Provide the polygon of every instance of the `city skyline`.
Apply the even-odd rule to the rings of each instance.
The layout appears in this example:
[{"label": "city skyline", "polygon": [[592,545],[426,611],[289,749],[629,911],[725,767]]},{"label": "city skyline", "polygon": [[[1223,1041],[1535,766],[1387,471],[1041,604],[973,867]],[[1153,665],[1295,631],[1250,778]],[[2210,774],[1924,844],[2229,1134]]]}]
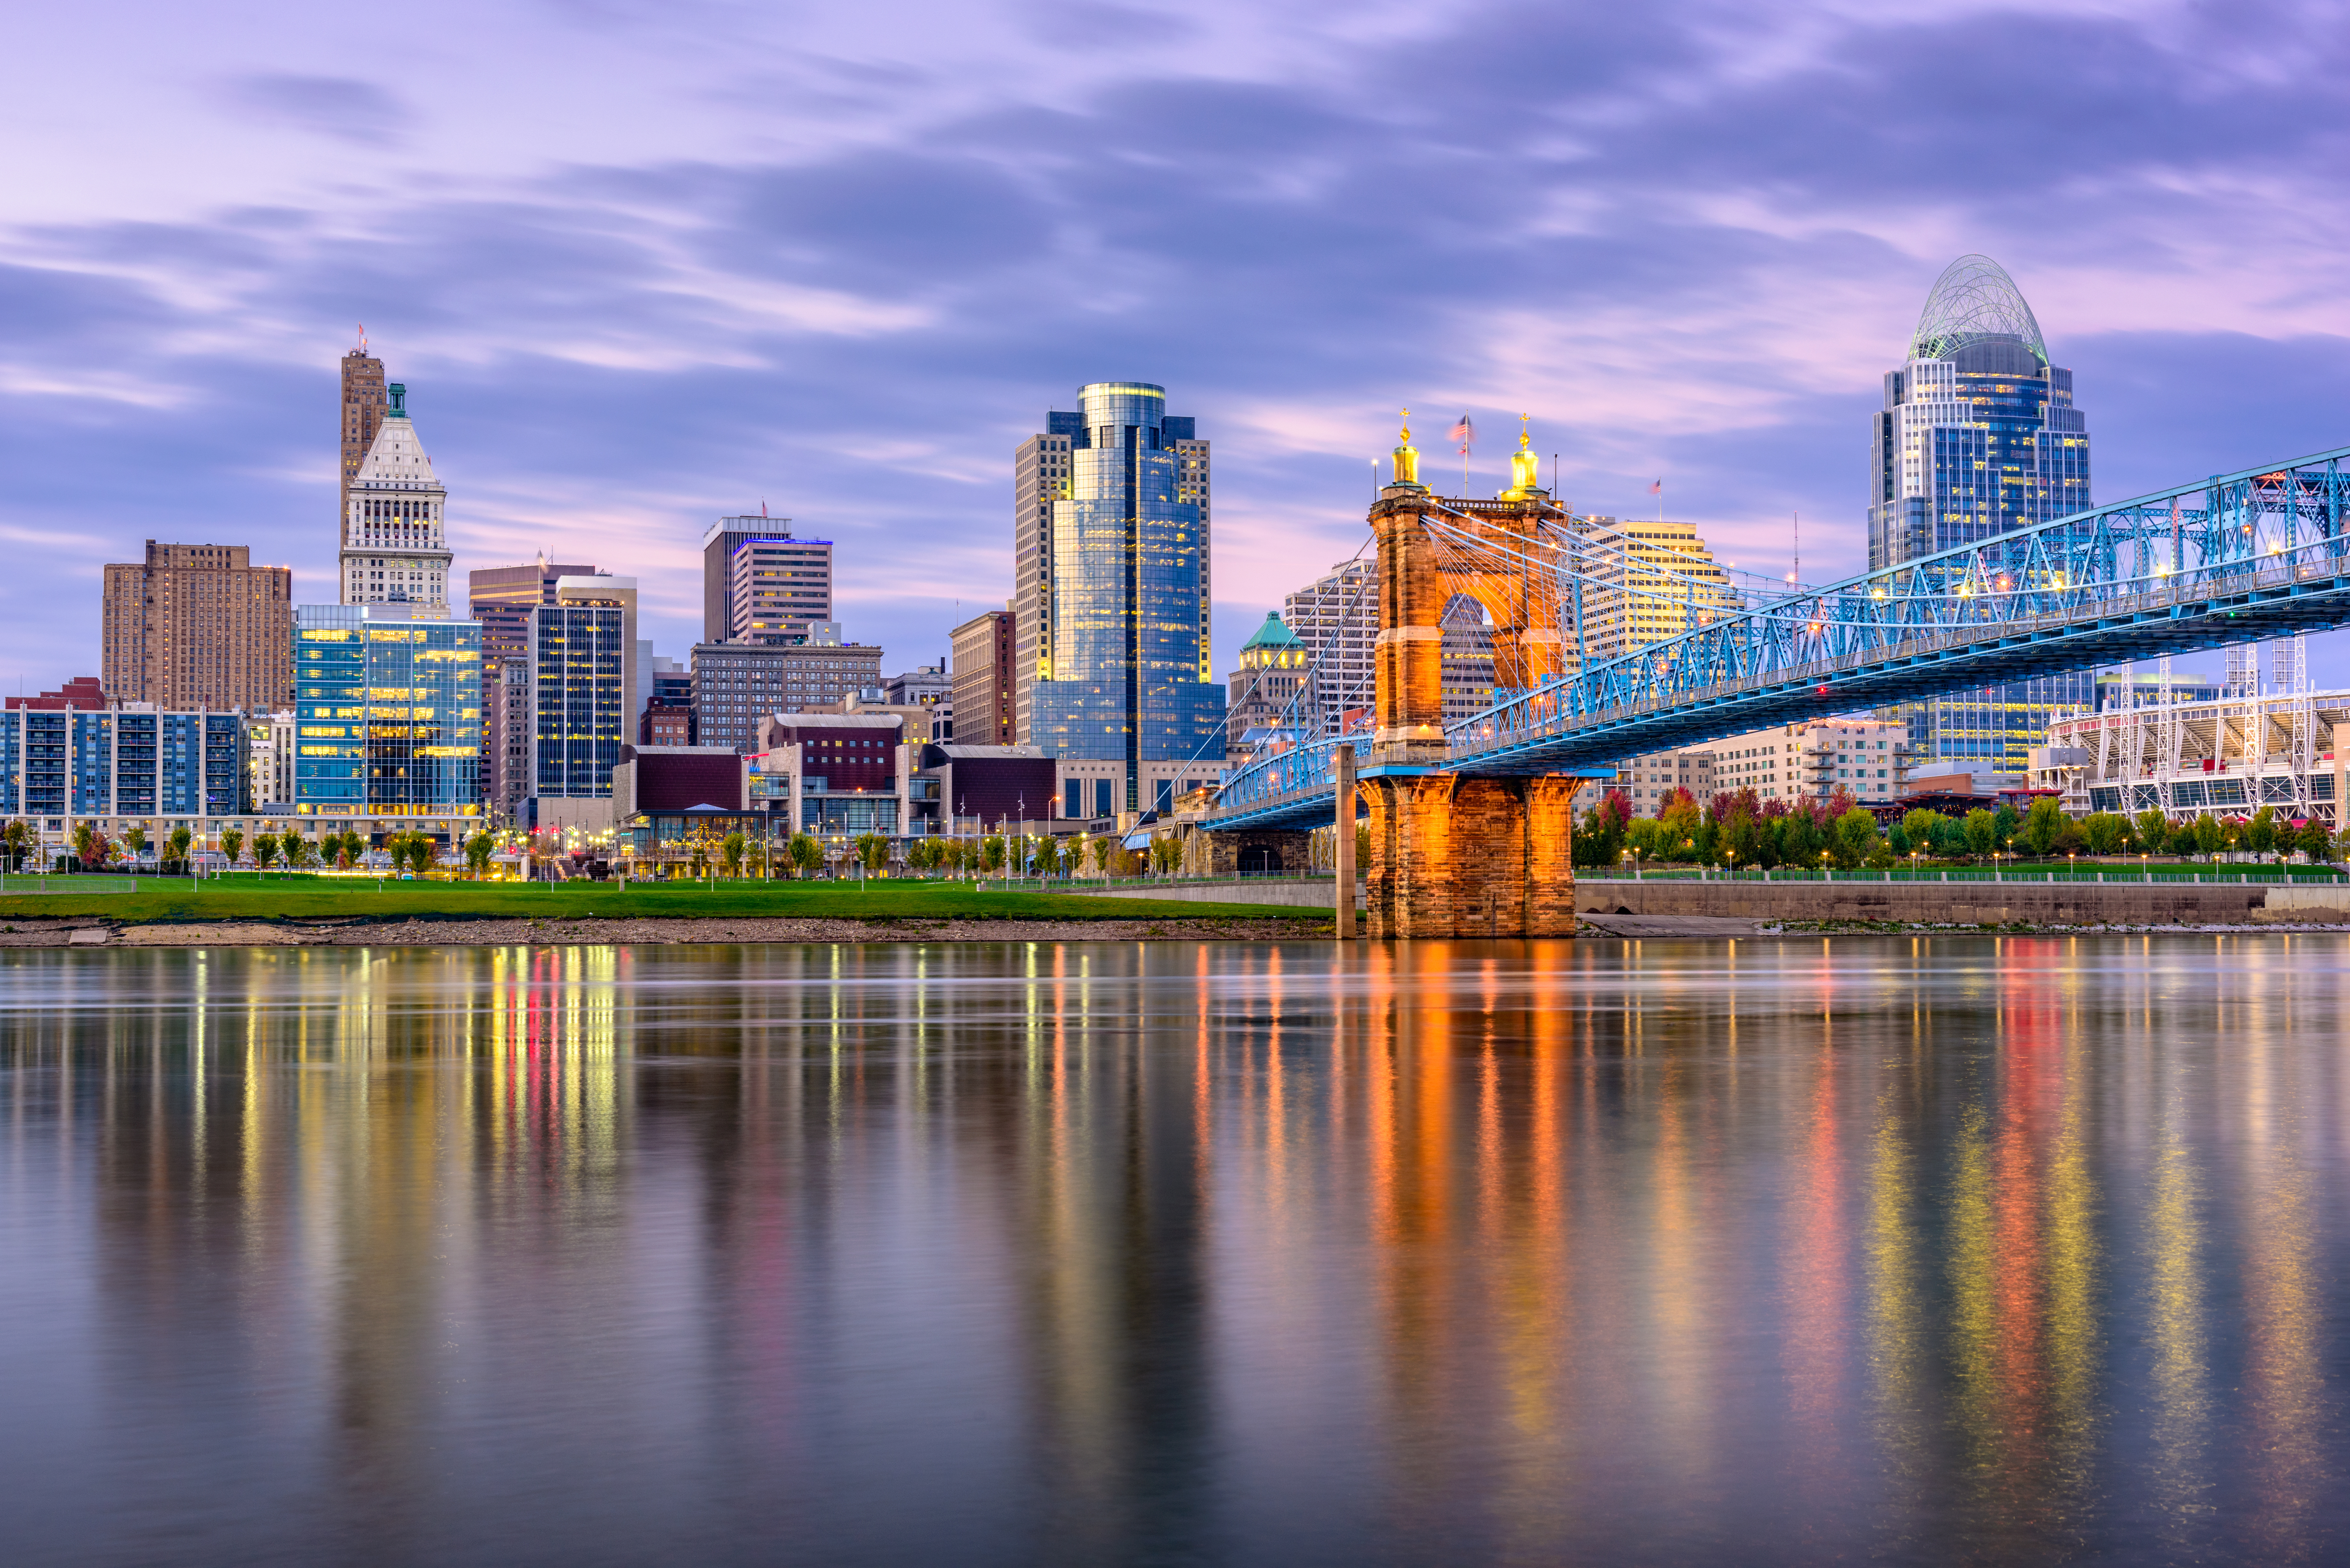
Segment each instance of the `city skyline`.
[{"label": "city skyline", "polygon": [[[1097,47],[982,6],[874,39],[828,19],[816,36],[744,16],[735,47],[700,57],[648,21],[568,19],[531,49],[508,24],[467,22],[467,50],[423,52],[438,7],[396,39],[314,9],[280,12],[268,75],[178,16],[130,42],[86,48],[87,18],[40,18],[26,113],[54,128],[57,156],[11,192],[12,296],[42,329],[15,344],[0,398],[25,468],[5,522],[39,547],[0,641],[29,691],[78,674],[69,636],[98,600],[99,569],[139,536],[232,537],[297,572],[297,600],[330,600],[319,409],[356,331],[421,396],[434,460],[458,492],[451,542],[464,566],[556,556],[622,561],[648,585],[648,630],[665,649],[690,643],[694,535],[708,517],[770,506],[842,545],[838,618],[861,639],[934,657],[945,628],[1012,589],[993,557],[1007,492],[1000,457],[1057,389],[1130,367],[1177,386],[1222,444],[1217,674],[1278,597],[1349,555],[1394,407],[1430,404],[1496,430],[1531,408],[1564,501],[1637,516],[1648,483],[1740,567],[1780,566],[1795,511],[1817,576],[1865,559],[1856,424],[1923,289],[1955,254],[1997,254],[2063,334],[2070,366],[2097,387],[2099,493],[2122,494],[2331,445],[2345,389],[2324,112],[2287,115],[2230,35],[2199,18],[2062,13],[2064,49],[2048,46],[2046,16],[1980,9],[1925,22],[1791,11],[1760,54],[1679,8],[1618,24],[1474,9],[1385,26],[1195,7],[1149,57]],[[1538,93],[1526,128],[1498,138],[1451,88],[1568,60],[1575,80]],[[2045,63],[2071,48],[2129,62],[2130,105],[2177,99],[2157,133],[2098,82]],[[1442,87],[1430,124],[1388,124],[1363,88],[1407,69]],[[1941,88],[1953,54],[2034,62],[1960,113]],[[120,158],[124,101],[169,105],[172,145]],[[1170,181],[1128,184],[1111,173],[1171,140],[1198,151]],[[2053,165],[1982,144],[2026,125],[2067,145]],[[2334,43],[2315,22],[2283,22],[2267,47],[2324,58]],[[1854,158],[1845,126],[1896,122],[1903,138]],[[1659,61],[1703,109],[1654,100]],[[1502,452],[1479,449],[1471,487],[1502,486]],[[2176,397],[2185,381],[2229,386],[2225,409]],[[2336,639],[2312,649],[2315,677],[2339,680]],[[201,531],[124,524],[171,507]],[[1028,174],[1043,145],[1066,161],[1048,184]],[[746,70],[789,90],[731,91]]]}]

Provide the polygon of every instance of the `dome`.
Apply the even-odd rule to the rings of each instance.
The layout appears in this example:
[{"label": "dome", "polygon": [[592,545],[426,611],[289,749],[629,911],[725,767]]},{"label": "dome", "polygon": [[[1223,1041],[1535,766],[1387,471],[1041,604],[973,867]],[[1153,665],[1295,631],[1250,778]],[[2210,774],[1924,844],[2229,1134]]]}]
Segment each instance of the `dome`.
[{"label": "dome", "polygon": [[1265,622],[1243,646],[1243,652],[1263,649],[1301,647],[1301,639],[1282,619],[1277,612],[1268,613]]},{"label": "dome", "polygon": [[1940,275],[1932,287],[1909,346],[1908,359],[1940,359],[1973,343],[2003,338],[2021,341],[2043,366],[2049,358],[2037,321],[2013,280],[1997,262],[1985,255],[1970,254],[1955,260]]}]

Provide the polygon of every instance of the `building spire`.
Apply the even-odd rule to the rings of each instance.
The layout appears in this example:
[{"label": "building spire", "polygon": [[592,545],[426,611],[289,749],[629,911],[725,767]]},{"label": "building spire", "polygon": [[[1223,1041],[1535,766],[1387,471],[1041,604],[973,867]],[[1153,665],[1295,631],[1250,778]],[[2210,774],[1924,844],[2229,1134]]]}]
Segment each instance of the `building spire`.
[{"label": "building spire", "polygon": [[1512,488],[1508,493],[1511,498],[1524,498],[1544,493],[1540,488],[1538,457],[1531,449],[1530,413],[1523,413],[1519,447],[1512,455]]},{"label": "building spire", "polygon": [[1409,428],[1409,409],[1400,410],[1405,423],[1399,431],[1400,442],[1392,452],[1394,485],[1423,488],[1417,478],[1417,452],[1410,444],[1411,433]]}]

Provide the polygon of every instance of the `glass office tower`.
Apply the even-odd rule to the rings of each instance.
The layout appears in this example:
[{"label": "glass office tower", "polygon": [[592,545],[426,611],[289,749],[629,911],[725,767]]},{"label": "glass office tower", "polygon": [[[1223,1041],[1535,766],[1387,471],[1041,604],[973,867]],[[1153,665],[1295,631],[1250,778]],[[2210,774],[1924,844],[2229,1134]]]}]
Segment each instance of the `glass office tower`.
[{"label": "glass office tower", "polygon": [[[1989,256],[1965,255],[1950,265],[1933,286],[1901,368],[1886,375],[1884,408],[1873,416],[1869,552],[1871,570],[1902,565],[2011,530],[2085,510],[2090,504],[2089,441],[2083,415],[2073,404],[2073,372],[2052,365],[2037,320],[2009,275]],[[2095,673],[2087,670],[1904,704],[1916,777],[1945,770],[2021,778],[2053,717],[2093,704]]]},{"label": "glass office tower", "polygon": [[1048,436],[1067,442],[1066,475],[1050,503],[1050,531],[1034,573],[1037,589],[1022,612],[1037,625],[1019,628],[1035,667],[1020,671],[1027,740],[1050,756],[1124,762],[1124,810],[1162,807],[1177,784],[1161,765],[1198,761],[1208,774],[1222,759],[1224,692],[1209,675],[1206,524],[1191,465],[1203,473],[1207,456],[1190,419],[1166,415],[1164,389],[1142,383],[1097,383],[1082,388],[1080,412],[1049,414]]},{"label": "glass office tower", "polygon": [[444,836],[476,825],[483,813],[481,628],[479,622],[389,618],[401,609],[388,606],[306,606],[297,610],[295,646],[296,703],[296,813],[300,817],[371,818],[387,829],[413,828]]}]

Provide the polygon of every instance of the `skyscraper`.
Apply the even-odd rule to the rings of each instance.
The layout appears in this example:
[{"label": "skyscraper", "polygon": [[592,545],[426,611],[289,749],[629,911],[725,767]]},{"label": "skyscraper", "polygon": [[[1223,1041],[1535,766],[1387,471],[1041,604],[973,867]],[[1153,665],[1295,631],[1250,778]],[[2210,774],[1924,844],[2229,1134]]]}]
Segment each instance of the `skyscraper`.
[{"label": "skyscraper", "polygon": [[389,401],[382,362],[366,353],[365,339],[343,358],[341,369],[340,446],[338,517],[348,517],[349,486],[378,435]]},{"label": "skyscraper", "polygon": [[473,569],[469,575],[468,608],[473,618],[481,623],[485,730],[484,781],[493,819],[502,826],[514,822],[518,803],[533,794],[536,774],[533,754],[534,721],[530,700],[535,665],[531,653],[533,618],[537,607],[556,603],[558,583],[565,577],[592,577],[601,575],[594,565],[549,563],[543,556],[533,565]]},{"label": "skyscraper", "polygon": [[608,799],[612,794],[612,771],[636,727],[635,684],[637,583],[633,576],[567,576],[558,580],[553,600],[529,611],[533,768],[529,794],[538,801]]},{"label": "skyscraper", "polygon": [[[1990,257],[1970,254],[1950,264],[1933,286],[1900,368],[1886,374],[1884,408],[1872,417],[1869,529],[1870,568],[1895,567],[2014,529],[2083,511],[2090,505],[2089,441],[2083,414],[2073,404],[2073,372],[2053,365],[2037,320],[2010,275]],[[2022,776],[2054,713],[2092,702],[2094,673],[2081,672],[1968,691],[1905,706],[1915,773],[1930,772],[1936,763],[2002,777]]]},{"label": "skyscraper", "polygon": [[[795,539],[788,518],[770,518],[764,514],[719,517],[703,536],[704,615],[703,643],[753,640],[788,644],[806,640],[809,625],[832,620],[832,545],[830,541]],[[745,545],[760,546],[744,556]]]},{"label": "skyscraper", "polygon": [[1377,560],[1361,556],[1337,566],[1317,581],[1285,597],[1284,619],[1308,650],[1315,735],[1339,733],[1347,711],[1369,711],[1375,702],[1374,652],[1379,619]]},{"label": "skyscraper", "polygon": [[482,819],[482,672],[479,627],[474,622],[409,618],[398,606],[299,606],[294,637],[298,735],[294,803],[298,816],[355,820],[332,823],[378,832],[413,827],[453,842]]},{"label": "skyscraper", "polygon": [[1015,617],[1010,609],[985,612],[951,629],[951,638],[952,702],[962,726],[956,734],[962,744],[1000,745],[1015,743],[1017,721],[1014,696]]},{"label": "skyscraper", "polygon": [[1693,525],[1683,522],[1596,516],[1576,521],[1592,539],[1593,582],[1586,587],[1582,644],[1594,664],[1621,658],[1712,623],[1719,616],[1738,607],[1738,595]]},{"label": "skyscraper", "polygon": [[1162,387],[1106,381],[1081,389],[1079,411],[1048,413],[1047,430],[1024,443],[1015,456],[1015,704],[1019,740],[1050,755],[1121,763],[1125,811],[1169,805],[1190,774],[1202,774],[1221,758],[1223,693],[1210,670],[1209,443],[1197,439],[1192,419],[1167,415]]},{"label": "skyscraper", "polygon": [[394,382],[389,388],[390,404],[365,457],[348,483],[338,566],[342,604],[397,604],[412,618],[434,618],[447,615],[447,581],[452,556],[444,544],[446,490],[440,484],[405,409],[405,387]]},{"label": "skyscraper", "polygon": [[109,564],[104,567],[102,682],[115,701],[152,703],[161,709],[266,711],[291,704],[292,577],[289,567],[250,566],[248,546],[161,544],[149,539],[141,563]]}]

